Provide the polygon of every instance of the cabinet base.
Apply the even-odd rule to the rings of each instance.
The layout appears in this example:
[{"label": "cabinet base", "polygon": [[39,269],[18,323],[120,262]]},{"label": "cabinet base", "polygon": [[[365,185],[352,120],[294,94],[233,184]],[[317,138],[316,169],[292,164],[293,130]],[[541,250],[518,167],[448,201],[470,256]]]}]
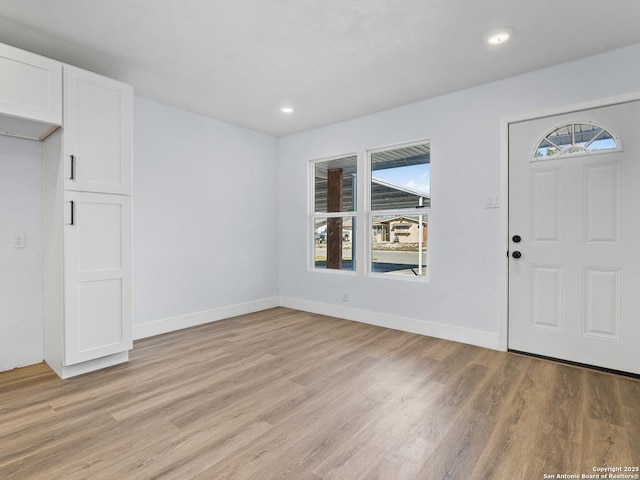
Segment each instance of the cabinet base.
[{"label": "cabinet base", "polygon": [[128,350],[126,351],[73,365],[65,366],[46,361],[49,366],[60,378],[64,379],[91,372],[122,363],[127,362],[129,358]]}]

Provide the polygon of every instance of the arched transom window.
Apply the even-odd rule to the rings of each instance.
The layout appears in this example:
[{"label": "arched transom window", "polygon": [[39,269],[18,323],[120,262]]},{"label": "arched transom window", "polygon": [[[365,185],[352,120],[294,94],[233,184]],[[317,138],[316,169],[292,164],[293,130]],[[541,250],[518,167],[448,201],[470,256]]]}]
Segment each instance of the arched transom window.
[{"label": "arched transom window", "polygon": [[620,143],[615,135],[600,126],[590,123],[572,123],[555,129],[542,140],[535,151],[534,156],[536,160],[566,155],[582,155],[594,152],[620,150]]}]

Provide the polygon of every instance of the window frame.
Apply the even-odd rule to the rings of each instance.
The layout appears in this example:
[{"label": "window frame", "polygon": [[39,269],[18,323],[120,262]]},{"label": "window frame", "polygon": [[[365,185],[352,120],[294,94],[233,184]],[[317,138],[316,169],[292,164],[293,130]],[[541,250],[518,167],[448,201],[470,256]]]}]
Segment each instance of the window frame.
[{"label": "window frame", "polygon": [[[560,158],[569,158],[605,154],[616,152],[624,151],[621,139],[616,132],[605,125],[588,120],[581,121],[577,119],[559,123],[544,132],[537,140],[529,157],[529,162],[541,162],[553,160]],[[536,156],[544,141],[554,132],[562,128],[571,127],[572,144],[569,147],[576,147],[580,145],[575,143],[575,125],[589,125],[599,128],[611,136],[617,146],[613,148],[594,150],[583,149],[573,152],[564,152],[568,147],[562,148],[556,153],[549,155]]]},{"label": "window frame", "polygon": [[[308,163],[308,189],[309,195],[308,199],[307,244],[308,251],[307,256],[308,261],[307,270],[313,272],[343,275],[354,276],[358,274],[359,263],[356,258],[360,234],[361,222],[359,210],[360,200],[360,195],[358,194],[361,190],[360,186],[361,156],[356,152],[352,152],[311,160]],[[347,158],[355,156],[356,162],[356,181],[354,187],[353,211],[333,212],[315,212],[316,196],[316,184],[315,180],[316,168],[316,164]],[[341,269],[319,268],[315,266],[315,228],[316,218],[327,218],[352,217],[352,259],[354,268],[349,270]],[[355,242],[353,236],[355,230]]]},{"label": "window frame", "polygon": [[[360,233],[365,239],[364,252],[365,276],[374,278],[425,283],[429,283],[431,276],[430,269],[426,267],[430,264],[430,248],[425,249],[425,273],[421,276],[414,276],[375,272],[373,270],[373,231],[374,217],[391,216],[417,216],[422,215],[426,217],[427,229],[432,209],[431,184],[430,180],[429,206],[420,208],[405,208],[378,210],[373,210],[371,197],[372,193],[372,155],[383,152],[427,144],[429,148],[431,157],[433,143],[431,139],[424,139],[409,142],[390,145],[365,150],[363,171],[364,183],[363,193],[365,205],[363,214],[364,218],[361,229],[366,230],[365,234]],[[429,245],[429,230],[427,230],[427,246]]]}]

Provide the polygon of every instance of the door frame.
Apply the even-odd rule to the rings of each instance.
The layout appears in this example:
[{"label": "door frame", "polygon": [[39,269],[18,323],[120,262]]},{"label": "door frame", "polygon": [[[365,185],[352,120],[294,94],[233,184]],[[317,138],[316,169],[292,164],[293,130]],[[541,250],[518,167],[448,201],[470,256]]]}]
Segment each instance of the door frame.
[{"label": "door frame", "polygon": [[550,108],[518,114],[509,114],[500,117],[500,196],[501,200],[500,219],[500,231],[499,254],[500,262],[499,269],[502,273],[498,280],[499,310],[498,351],[508,351],[509,307],[509,237],[509,124],[558,115],[575,113],[580,111],[636,101],[640,100],[640,91],[633,92]]}]

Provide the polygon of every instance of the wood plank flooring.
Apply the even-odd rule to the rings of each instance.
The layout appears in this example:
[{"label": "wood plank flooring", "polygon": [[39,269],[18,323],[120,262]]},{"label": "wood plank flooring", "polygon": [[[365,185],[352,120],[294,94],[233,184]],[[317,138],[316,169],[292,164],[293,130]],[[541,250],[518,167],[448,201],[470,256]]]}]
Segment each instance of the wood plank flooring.
[{"label": "wood plank flooring", "polygon": [[640,466],[640,381],[537,359],[282,308],[278,308],[134,342],[129,363],[62,382],[44,364],[0,373],[0,479],[110,479],[248,479],[342,480],[539,479],[561,474],[593,474],[593,467]]}]

